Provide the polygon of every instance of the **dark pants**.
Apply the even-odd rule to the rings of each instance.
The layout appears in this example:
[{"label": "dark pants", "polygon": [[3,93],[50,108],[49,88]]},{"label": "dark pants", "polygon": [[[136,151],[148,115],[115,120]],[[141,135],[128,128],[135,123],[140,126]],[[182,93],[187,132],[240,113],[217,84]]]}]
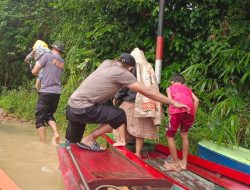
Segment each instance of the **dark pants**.
[{"label": "dark pants", "polygon": [[65,138],[71,143],[81,142],[80,141],[83,136],[86,125],[86,123],[108,124],[114,129],[116,129],[127,121],[125,112],[121,109],[113,106],[105,105],[99,105],[97,104],[90,107],[84,108],[73,108],[68,105],[67,107],[66,114],[68,121],[68,125]]},{"label": "dark pants", "polygon": [[39,96],[37,102],[35,115],[36,119],[35,126],[36,124],[36,128],[43,127],[41,126],[46,126],[50,120],[55,121],[54,114],[56,112],[57,106],[59,102],[60,96],[60,94],[44,93],[39,93]]}]

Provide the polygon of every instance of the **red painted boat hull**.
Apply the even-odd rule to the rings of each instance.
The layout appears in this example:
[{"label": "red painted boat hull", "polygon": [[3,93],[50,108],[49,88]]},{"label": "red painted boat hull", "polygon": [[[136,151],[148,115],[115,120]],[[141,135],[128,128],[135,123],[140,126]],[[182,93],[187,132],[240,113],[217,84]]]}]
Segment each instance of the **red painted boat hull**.
[{"label": "red painted boat hull", "polygon": [[10,178],[6,175],[4,171],[0,169],[0,190],[21,190]]},{"label": "red painted boat hull", "polygon": [[[176,172],[170,173],[159,167],[151,164],[150,161],[160,160],[166,160],[169,155],[169,148],[161,144],[155,145],[153,149],[147,152],[147,156],[142,157],[142,160],[136,156],[129,150],[125,147],[112,147],[113,141],[110,137],[105,135],[103,137],[109,145],[108,149],[102,152],[94,152],[78,148],[75,144],[70,144],[70,150],[62,146],[58,148],[59,163],[67,190],[85,190],[94,189],[103,185],[128,186],[128,187],[137,186],[144,187],[149,186],[158,190],[170,189],[175,186],[181,189],[217,189],[204,187],[205,185],[210,183],[218,187],[223,187],[227,189],[238,190],[250,190],[250,179],[249,175],[237,171],[209,161],[205,160],[193,155],[188,155],[188,160],[187,171],[178,173]],[[187,174],[195,178],[193,181],[186,177]],[[178,155],[180,159],[183,156],[179,150]],[[70,154],[72,154],[76,162],[75,164]],[[196,179],[201,179],[197,183]],[[200,182],[204,183],[202,187]]]},{"label": "red painted boat hull", "polygon": [[[68,150],[64,147],[58,147],[59,164],[63,177],[66,189],[69,190],[75,190],[94,189],[103,185],[128,186],[142,186],[159,187],[166,188],[170,189],[173,185],[170,181],[165,180],[163,176],[157,172],[152,172],[150,173],[144,169],[139,165],[133,162],[126,157],[118,151],[114,149],[110,148],[104,151],[100,152],[94,152],[78,148],[75,144],[71,144],[70,147],[72,154],[73,154],[77,164],[76,166],[72,159]],[[76,167],[79,167],[81,174],[80,175]],[[82,173],[84,179],[80,178]],[[88,187],[85,187],[85,182]]]},{"label": "red painted boat hull", "polygon": [[[188,158],[188,162],[187,169],[190,171],[195,173],[204,178],[230,190],[250,190],[250,177],[249,175],[232,169],[215,163],[210,161],[205,160],[196,156],[189,154]],[[160,153],[157,155],[169,155],[170,153],[168,147],[163,145],[159,144],[155,146],[155,150]],[[182,154],[179,150],[178,153],[178,157],[182,159]]]},{"label": "red painted boat hull", "polygon": [[[230,190],[250,190],[250,177],[248,174],[240,172],[224,166],[215,163],[198,157],[193,155],[189,154],[188,158],[188,162],[187,169],[188,171],[198,175],[203,178],[213,183]],[[167,159],[170,154],[168,147],[160,144],[154,146],[153,150],[147,152],[147,156],[142,158],[143,161],[147,162],[147,157],[150,157],[150,159],[155,160],[159,158],[163,160]],[[171,181],[176,184],[187,189],[192,189],[195,187],[189,187],[185,181],[181,182],[172,178]],[[158,168],[156,169],[168,179],[172,177],[166,172]],[[106,141],[111,144],[114,142],[109,136],[105,136]],[[124,147],[118,147],[117,149],[122,152],[128,148]],[[181,160],[182,156],[182,152],[178,150],[178,156]]]}]

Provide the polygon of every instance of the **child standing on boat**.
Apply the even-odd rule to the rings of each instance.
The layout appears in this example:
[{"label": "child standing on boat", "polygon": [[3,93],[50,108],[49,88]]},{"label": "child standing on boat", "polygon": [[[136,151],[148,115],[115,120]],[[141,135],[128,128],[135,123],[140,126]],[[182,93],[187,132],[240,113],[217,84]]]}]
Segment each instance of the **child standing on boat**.
[{"label": "child standing on boat", "polygon": [[[198,106],[199,101],[195,94],[193,93],[191,89],[184,85],[185,80],[182,74],[177,73],[172,76],[171,81],[171,86],[167,88],[166,92],[168,97],[173,100],[180,102],[190,107],[190,112],[185,108],[177,108],[169,104],[169,124],[166,133],[168,144],[173,162],[172,164],[166,162],[164,166],[166,170],[180,171],[180,169],[186,169],[188,153],[189,148],[188,131],[192,125],[194,121]],[[182,151],[183,155],[182,160],[178,159],[176,147],[174,137],[179,127],[181,131],[182,145]]]}]

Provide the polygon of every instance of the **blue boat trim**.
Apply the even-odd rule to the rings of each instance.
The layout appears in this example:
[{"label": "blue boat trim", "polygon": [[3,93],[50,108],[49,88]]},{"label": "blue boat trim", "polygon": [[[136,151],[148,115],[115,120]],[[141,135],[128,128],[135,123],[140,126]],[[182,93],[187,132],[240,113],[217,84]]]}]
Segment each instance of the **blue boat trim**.
[{"label": "blue boat trim", "polygon": [[204,159],[212,161],[221,165],[223,165],[238,171],[245,173],[250,174],[250,166],[227,157],[217,152],[211,150],[199,144],[198,145],[198,153],[199,157],[203,158]]}]

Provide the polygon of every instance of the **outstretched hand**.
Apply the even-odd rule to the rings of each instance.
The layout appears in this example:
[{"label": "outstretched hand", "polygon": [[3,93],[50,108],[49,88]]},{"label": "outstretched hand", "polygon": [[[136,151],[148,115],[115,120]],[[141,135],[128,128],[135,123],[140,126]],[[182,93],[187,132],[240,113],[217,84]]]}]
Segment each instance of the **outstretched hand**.
[{"label": "outstretched hand", "polygon": [[174,106],[178,108],[186,108],[186,109],[189,114],[190,110],[190,106],[189,108],[187,105],[180,103],[176,101],[174,101],[173,106]]}]

